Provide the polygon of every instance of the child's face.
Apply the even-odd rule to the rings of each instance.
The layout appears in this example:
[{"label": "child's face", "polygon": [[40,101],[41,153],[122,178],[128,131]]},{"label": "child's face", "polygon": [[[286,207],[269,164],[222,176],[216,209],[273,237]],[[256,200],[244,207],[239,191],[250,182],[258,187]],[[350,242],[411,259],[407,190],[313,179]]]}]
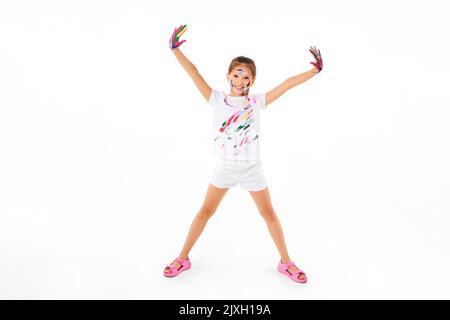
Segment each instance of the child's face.
[{"label": "child's face", "polygon": [[231,95],[242,95],[245,93],[244,91],[247,86],[252,86],[254,82],[253,76],[250,68],[244,65],[237,65],[232,69],[231,73],[227,74],[227,78],[229,83],[230,83]]}]

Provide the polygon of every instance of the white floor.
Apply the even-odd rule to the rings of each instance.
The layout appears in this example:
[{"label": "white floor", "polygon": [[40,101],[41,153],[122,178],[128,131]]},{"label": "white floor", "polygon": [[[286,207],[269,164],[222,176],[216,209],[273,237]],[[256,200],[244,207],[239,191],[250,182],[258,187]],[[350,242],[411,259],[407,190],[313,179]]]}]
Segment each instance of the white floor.
[{"label": "white floor", "polygon": [[[297,284],[277,272],[278,254],[263,220],[259,215],[249,194],[238,187],[230,190],[191,253],[192,269],[175,278],[169,279],[162,276],[163,267],[178,253],[195,210],[203,198],[204,178],[199,178],[190,194],[180,195],[177,201],[171,201],[167,186],[161,184],[159,198],[147,198],[139,194],[114,200],[111,193],[109,205],[101,196],[96,202],[97,206],[87,211],[82,202],[66,203],[59,198],[52,207],[36,209],[35,216],[22,211],[8,217],[8,225],[2,224],[0,276],[0,298],[5,299],[448,299],[450,285],[447,223],[441,212],[431,207],[424,218],[418,213],[423,209],[386,207],[384,211],[381,203],[366,203],[362,194],[347,195],[355,201],[346,203],[346,199],[321,199],[320,194],[313,190],[303,197],[294,190],[286,192],[281,180],[270,187],[272,201],[282,223],[291,257],[308,274],[308,284]],[[154,205],[161,210],[151,210]]]}]

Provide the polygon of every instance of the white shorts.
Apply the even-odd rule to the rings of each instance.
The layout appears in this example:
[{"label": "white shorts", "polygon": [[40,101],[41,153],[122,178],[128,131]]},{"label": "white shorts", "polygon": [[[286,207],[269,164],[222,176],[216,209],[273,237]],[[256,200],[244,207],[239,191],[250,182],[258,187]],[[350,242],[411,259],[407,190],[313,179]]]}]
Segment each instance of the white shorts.
[{"label": "white shorts", "polygon": [[234,161],[236,162],[224,161],[222,160],[217,163],[211,178],[210,183],[219,188],[229,188],[233,187],[237,184],[240,183],[241,188],[248,191],[260,191],[266,188],[267,184],[263,170],[262,164],[261,162],[253,163]]}]

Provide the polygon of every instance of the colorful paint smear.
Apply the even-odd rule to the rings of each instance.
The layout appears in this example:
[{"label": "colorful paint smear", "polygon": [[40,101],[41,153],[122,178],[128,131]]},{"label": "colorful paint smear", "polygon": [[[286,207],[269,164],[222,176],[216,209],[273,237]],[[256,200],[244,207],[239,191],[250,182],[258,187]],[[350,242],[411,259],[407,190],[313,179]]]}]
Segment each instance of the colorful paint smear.
[{"label": "colorful paint smear", "polygon": [[[226,140],[234,140],[233,148],[235,151],[234,155],[239,155],[245,147],[247,145],[258,139],[258,134],[252,137],[251,136],[251,124],[255,122],[254,114],[253,110],[256,104],[256,99],[253,95],[252,97],[248,97],[244,100],[240,109],[234,113],[225,121],[224,121],[219,129],[220,135],[216,136],[215,141],[221,138],[225,141]],[[243,122],[232,130],[234,124],[240,121]],[[221,148],[223,149],[225,142],[222,142]],[[224,103],[227,103],[226,99]]]}]

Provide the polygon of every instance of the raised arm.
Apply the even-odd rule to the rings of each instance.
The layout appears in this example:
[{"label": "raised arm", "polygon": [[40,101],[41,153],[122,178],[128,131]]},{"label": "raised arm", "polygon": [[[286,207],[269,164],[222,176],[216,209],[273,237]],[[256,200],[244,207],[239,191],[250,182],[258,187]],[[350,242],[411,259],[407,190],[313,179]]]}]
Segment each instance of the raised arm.
[{"label": "raised arm", "polygon": [[308,80],[321,71],[323,67],[322,57],[321,59],[320,51],[315,48],[311,47],[309,51],[312,53],[316,61],[317,62],[309,62],[314,65],[314,68],[308,71],[295,76],[291,77],[286,80],[281,84],[270,91],[266,93],[265,98],[266,102],[266,106],[274,101],[278,98],[288,90]]},{"label": "raised arm", "polygon": [[183,54],[179,47],[182,44],[187,40],[178,41],[180,36],[187,30],[186,25],[180,27],[175,29],[169,43],[169,46],[180,64],[189,75],[192,79],[199,90],[206,100],[207,101],[209,100],[212,90],[200,74],[197,69],[195,65]]}]

